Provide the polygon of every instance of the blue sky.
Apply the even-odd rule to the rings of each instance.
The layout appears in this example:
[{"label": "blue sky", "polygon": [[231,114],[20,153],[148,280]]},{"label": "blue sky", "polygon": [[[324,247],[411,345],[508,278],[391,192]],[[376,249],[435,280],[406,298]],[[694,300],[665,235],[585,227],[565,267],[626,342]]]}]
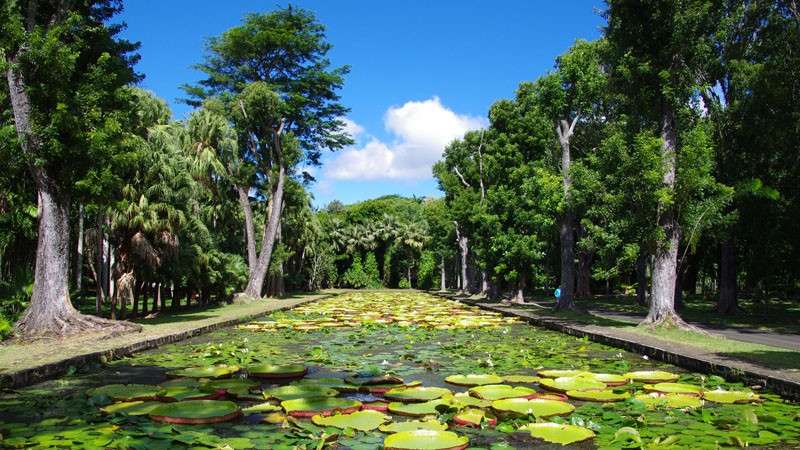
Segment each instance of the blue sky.
[{"label": "blue sky", "polygon": [[[311,187],[317,207],[337,199],[347,204],[388,194],[411,196],[440,196],[430,170],[448,143],[470,129],[487,126],[487,111],[494,101],[512,97],[520,81],[532,81],[552,68],[555,58],[569,48],[575,39],[594,39],[600,36],[602,0],[574,0],[567,2],[528,0],[463,1],[439,0],[339,0],[299,0],[291,4],[313,11],[327,30],[328,41],[334,46],[329,56],[333,66],[351,65],[351,71],[341,92],[343,104],[352,110],[346,118],[357,145],[323,157],[323,167],[307,169],[319,180]],[[191,109],[177,100],[184,96],[179,85],[199,81],[201,73],[189,67],[203,60],[204,38],[216,36],[238,25],[247,12],[268,12],[283,2],[244,0],[213,1],[209,0],[127,0],[121,19],[129,25],[122,37],[141,43],[138,71],[146,75],[141,85],[169,102],[176,119],[184,118]]]}]

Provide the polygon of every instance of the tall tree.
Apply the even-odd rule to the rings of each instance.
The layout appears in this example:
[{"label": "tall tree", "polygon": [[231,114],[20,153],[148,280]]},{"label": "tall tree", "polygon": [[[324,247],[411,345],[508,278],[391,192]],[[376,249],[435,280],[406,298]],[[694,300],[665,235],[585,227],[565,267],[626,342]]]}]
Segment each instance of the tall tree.
[{"label": "tall tree", "polygon": [[[245,294],[250,297],[260,297],[270,264],[271,254],[280,221],[282,196],[286,177],[291,175],[292,166],[303,159],[310,164],[318,164],[322,149],[337,149],[353,141],[344,131],[341,119],[348,110],[339,103],[337,91],[342,86],[348,67],[332,69],[326,55],[332,47],[325,39],[325,29],[312,12],[290,6],[267,14],[248,14],[241,25],[206,41],[206,59],[195,67],[208,75],[198,86],[184,87],[197,106],[203,98],[218,97],[228,102],[229,120],[236,122],[242,164],[252,166],[251,177],[240,180],[240,191],[248,194],[260,184],[260,191],[268,195],[269,207],[259,255],[255,262],[250,257],[250,276]],[[283,148],[288,140],[296,142],[300,155]],[[255,235],[248,230],[248,248],[255,248]],[[247,217],[249,204],[245,197],[241,203]]]},{"label": "tall tree", "polygon": [[0,8],[0,50],[20,149],[26,160],[40,199],[40,209],[34,288],[29,308],[15,325],[15,332],[22,338],[50,335],[64,336],[85,331],[112,328],[123,330],[140,330],[138,325],[103,321],[97,317],[80,315],[72,306],[69,296],[69,215],[72,187],[99,165],[106,164],[110,152],[117,148],[126,117],[123,112],[129,103],[129,93],[122,87],[135,80],[132,65],[136,46],[116,37],[122,26],[106,24],[121,10],[121,2],[112,0],[73,2],[11,1]]},{"label": "tall tree", "polygon": [[[639,123],[659,137],[661,143],[660,160],[663,169],[658,199],[657,232],[653,248],[652,294],[649,313],[643,323],[652,326],[665,323],[688,327],[676,312],[674,304],[678,267],[679,249],[684,236],[680,218],[684,206],[694,199],[682,186],[690,187],[694,180],[680,175],[694,173],[689,165],[695,150],[709,148],[701,139],[692,141],[690,135],[697,123],[698,112],[693,103],[698,87],[697,75],[703,61],[708,58],[712,47],[711,38],[715,17],[715,5],[710,2],[695,0],[662,0],[654,3],[637,0],[610,0],[608,4],[606,37],[610,45],[614,66],[612,78],[623,102],[623,107],[632,123]],[[705,164],[701,169],[710,170]]]}]

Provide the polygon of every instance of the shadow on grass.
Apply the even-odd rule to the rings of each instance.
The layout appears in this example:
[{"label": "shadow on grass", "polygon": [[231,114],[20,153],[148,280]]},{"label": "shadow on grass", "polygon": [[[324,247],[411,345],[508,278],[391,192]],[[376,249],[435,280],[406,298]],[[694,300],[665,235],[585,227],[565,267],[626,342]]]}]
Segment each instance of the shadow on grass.
[{"label": "shadow on grass", "polygon": [[218,304],[202,307],[198,306],[194,306],[190,308],[173,311],[169,310],[165,312],[161,313],[154,317],[129,319],[130,322],[146,325],[154,325],[195,321],[212,318],[216,316],[215,312],[225,307],[226,305]]},{"label": "shadow on grass", "polygon": [[[760,364],[765,364],[780,369],[800,369],[800,353],[788,351],[770,350],[753,350],[744,352],[723,352],[717,353],[719,356],[753,362]],[[776,376],[780,377],[780,373],[777,373]]]}]

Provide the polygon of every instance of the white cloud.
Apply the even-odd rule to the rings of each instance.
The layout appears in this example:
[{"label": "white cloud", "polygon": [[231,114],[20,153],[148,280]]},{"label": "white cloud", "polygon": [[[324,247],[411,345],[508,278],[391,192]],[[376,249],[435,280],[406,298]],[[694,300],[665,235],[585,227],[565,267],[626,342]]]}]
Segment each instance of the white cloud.
[{"label": "white cloud", "polygon": [[359,125],[355,122],[349,119],[344,117],[339,118],[344,124],[341,130],[346,132],[357,141],[359,136],[365,133],[365,129]]},{"label": "white cloud", "polygon": [[[385,128],[396,137],[390,145],[373,138],[365,144],[344,150],[326,164],[325,173],[333,179],[348,180],[404,179],[423,179],[431,177],[431,167],[441,156],[446,146],[455,139],[462,138],[467,131],[488,126],[486,120],[478,117],[457,114],[443,105],[438,97],[420,102],[408,102],[402,106],[389,108],[383,118]],[[364,128],[345,118],[346,128],[353,136],[364,133]]]}]

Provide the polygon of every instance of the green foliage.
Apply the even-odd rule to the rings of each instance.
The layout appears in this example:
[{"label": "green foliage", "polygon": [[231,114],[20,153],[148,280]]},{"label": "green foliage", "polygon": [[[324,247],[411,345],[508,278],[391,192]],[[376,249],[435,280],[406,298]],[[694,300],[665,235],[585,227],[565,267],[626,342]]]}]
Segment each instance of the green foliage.
[{"label": "green foliage", "polygon": [[342,276],[339,281],[340,285],[344,287],[348,287],[358,289],[367,287],[370,281],[367,274],[364,270],[360,254],[355,254],[351,265]]},{"label": "green foliage", "polygon": [[429,290],[437,287],[439,268],[433,251],[426,250],[422,252],[420,257],[419,266],[417,277],[417,289]]},{"label": "green foliage", "polygon": [[380,280],[380,275],[376,258],[374,252],[368,252],[364,264],[364,271],[368,280],[365,288],[372,289],[379,289],[383,287],[383,285]]},{"label": "green foliage", "polygon": [[410,282],[407,278],[403,278],[399,281],[398,286],[398,288],[403,289],[409,289],[412,287]]}]

